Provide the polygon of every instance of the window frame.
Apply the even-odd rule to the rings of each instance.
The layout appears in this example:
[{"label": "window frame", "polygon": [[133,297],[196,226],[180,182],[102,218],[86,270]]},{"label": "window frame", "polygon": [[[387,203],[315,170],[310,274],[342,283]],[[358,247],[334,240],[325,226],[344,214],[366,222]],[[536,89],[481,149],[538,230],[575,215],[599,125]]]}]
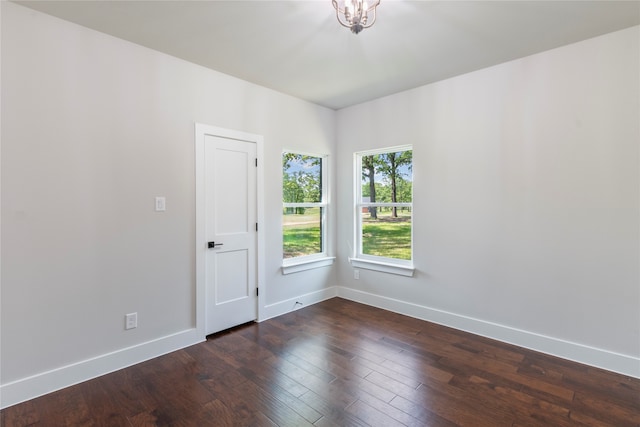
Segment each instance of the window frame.
[{"label": "window frame", "polygon": [[[289,258],[284,258],[284,253],[282,255],[282,264],[281,269],[283,274],[288,274],[320,267],[328,266],[334,263],[335,257],[329,256],[329,226],[328,222],[329,212],[329,156],[325,154],[311,153],[298,150],[288,149],[283,149],[281,157],[288,153],[305,156],[315,157],[321,159],[321,181],[320,202],[302,202],[296,203],[282,202],[282,209],[299,207],[306,208],[321,208],[320,225],[321,231],[320,236],[321,252]],[[284,252],[284,222],[281,216],[281,234],[283,238],[281,247]],[[284,191],[284,170],[282,170],[281,179],[281,191]]]},{"label": "window frame", "polygon": [[[405,276],[413,276],[415,268],[413,263],[414,255],[414,220],[413,197],[414,190],[413,183],[413,155],[412,158],[412,195],[410,203],[404,202],[362,202],[362,158],[365,156],[407,151],[413,151],[413,146],[408,144],[377,149],[359,151],[354,153],[354,207],[353,211],[354,223],[354,241],[353,255],[349,260],[351,264],[354,268],[362,268]],[[370,207],[395,207],[399,208],[403,207],[407,207],[411,209],[411,259],[407,260],[366,254],[363,253],[362,248],[363,243],[362,236],[362,209]]]}]

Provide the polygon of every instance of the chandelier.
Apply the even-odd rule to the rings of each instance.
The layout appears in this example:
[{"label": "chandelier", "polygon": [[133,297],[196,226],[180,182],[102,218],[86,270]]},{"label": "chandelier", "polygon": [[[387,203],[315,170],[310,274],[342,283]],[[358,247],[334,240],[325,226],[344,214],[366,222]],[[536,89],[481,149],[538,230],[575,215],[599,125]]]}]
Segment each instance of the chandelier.
[{"label": "chandelier", "polygon": [[[371,27],[375,22],[376,18],[376,8],[379,4],[381,0],[371,0],[371,6],[364,0],[332,0],[332,4],[336,11],[336,17],[341,25],[350,29],[352,33],[357,34],[363,30],[363,29]],[[369,14],[371,14],[371,20],[370,18]]]}]

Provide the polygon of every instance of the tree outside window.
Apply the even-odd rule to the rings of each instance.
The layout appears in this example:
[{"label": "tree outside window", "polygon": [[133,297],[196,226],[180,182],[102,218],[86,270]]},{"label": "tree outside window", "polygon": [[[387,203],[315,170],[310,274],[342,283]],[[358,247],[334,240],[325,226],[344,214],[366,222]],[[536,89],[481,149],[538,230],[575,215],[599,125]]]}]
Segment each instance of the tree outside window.
[{"label": "tree outside window", "polygon": [[283,171],[283,256],[284,260],[300,257],[325,256],[325,233],[326,201],[323,169],[325,161],[325,157],[289,152],[284,152],[282,157]]},{"label": "tree outside window", "polygon": [[357,153],[356,158],[360,177],[357,192],[356,204],[357,208],[357,256],[364,258],[382,258],[396,262],[410,262],[412,258],[412,150],[410,146],[391,149]]}]

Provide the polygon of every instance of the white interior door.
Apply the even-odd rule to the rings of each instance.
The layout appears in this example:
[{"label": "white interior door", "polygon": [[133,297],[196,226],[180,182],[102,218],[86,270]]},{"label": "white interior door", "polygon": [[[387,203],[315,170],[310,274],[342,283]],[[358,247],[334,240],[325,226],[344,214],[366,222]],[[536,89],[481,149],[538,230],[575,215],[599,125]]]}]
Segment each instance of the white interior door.
[{"label": "white interior door", "polygon": [[205,176],[205,198],[206,270],[205,274],[206,288],[206,335],[257,319],[257,202],[256,143],[206,134],[204,138]]}]

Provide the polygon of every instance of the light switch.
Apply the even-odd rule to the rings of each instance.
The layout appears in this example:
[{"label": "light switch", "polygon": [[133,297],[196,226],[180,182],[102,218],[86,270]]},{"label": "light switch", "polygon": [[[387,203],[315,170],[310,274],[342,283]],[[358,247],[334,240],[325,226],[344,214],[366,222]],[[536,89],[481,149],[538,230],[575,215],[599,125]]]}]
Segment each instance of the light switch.
[{"label": "light switch", "polygon": [[125,316],[125,330],[127,330],[137,328],[137,312],[133,313],[127,314]]},{"label": "light switch", "polygon": [[166,198],[164,197],[156,197],[155,200],[155,211],[159,211],[158,212],[167,210],[166,209]]}]

